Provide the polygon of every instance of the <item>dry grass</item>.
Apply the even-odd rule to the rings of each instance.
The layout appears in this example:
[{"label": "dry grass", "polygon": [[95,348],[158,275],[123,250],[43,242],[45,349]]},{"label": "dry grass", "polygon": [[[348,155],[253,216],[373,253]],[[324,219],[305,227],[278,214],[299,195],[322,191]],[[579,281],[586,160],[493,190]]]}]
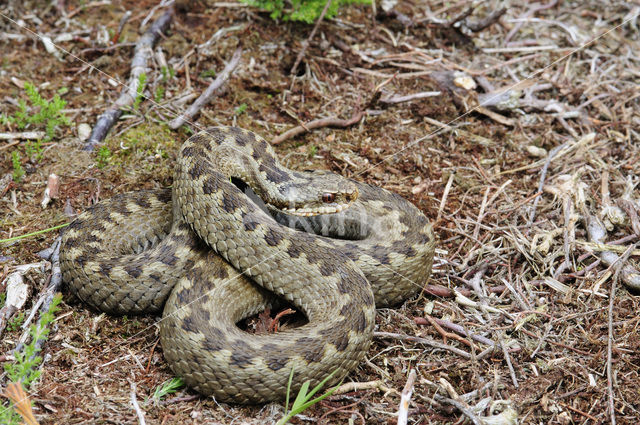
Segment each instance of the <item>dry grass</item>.
[{"label": "dry grass", "polygon": [[[10,78],[34,82],[48,96],[64,86],[72,89],[65,97],[74,126],[63,130],[46,148],[42,162],[22,162],[27,176],[0,197],[0,239],[66,223],[65,204],[78,211],[117,192],[169,185],[175,149],[189,131],[169,132],[163,124],[185,109],[185,98],[202,93],[209,81],[199,75],[211,69],[221,70],[240,42],[245,54],[225,93],[204,110],[196,125],[235,124],[272,139],[301,122],[330,117],[347,118],[367,104],[364,120],[344,130],[321,129],[282,143],[276,148],[287,166],[300,169],[326,168],[388,188],[408,198],[433,219],[440,242],[431,284],[420,296],[397,308],[379,310],[377,336],[364,363],[348,377],[356,385],[332,396],[295,419],[294,423],[396,423],[401,392],[412,368],[417,372],[408,414],[408,424],[468,422],[514,409],[520,423],[590,424],[611,422],[635,424],[640,416],[640,339],[638,335],[640,300],[625,286],[617,265],[607,265],[598,246],[588,245],[587,219],[598,216],[607,227],[604,243],[620,246],[618,256],[638,241],[640,155],[639,114],[640,45],[636,5],[614,1],[556,2],[510,5],[499,21],[475,33],[468,29],[497,10],[499,1],[483,2],[459,28],[448,23],[465,11],[465,2],[401,2],[395,15],[380,15],[374,23],[371,8],[348,8],[338,20],[322,23],[299,68],[304,74],[293,79],[288,73],[311,27],[276,23],[252,9],[221,7],[178,16],[170,35],[159,46],[176,76],[164,82],[156,64],[149,73],[152,93],[161,86],[166,92],[159,106],[144,101],[140,111],[119,122],[106,143],[113,154],[107,167],[97,168],[95,156],[79,152],[76,125],[90,123],[119,96],[106,77],[67,57],[61,62],[46,52],[38,41],[0,17],[0,113],[12,114],[22,93]],[[154,317],[115,318],[100,315],[69,299],[47,346],[42,378],[30,396],[40,423],[138,423],[130,403],[132,387],[148,423],[271,423],[283,415],[282,406],[240,407],[220,404],[184,389],[157,404],[149,401],[156,387],[173,376],[163,358]],[[77,36],[61,45],[108,73],[126,79],[131,47],[82,53],[88,46],[99,47],[102,35],[116,29],[124,10],[133,12],[120,41],[135,42],[138,27],[155,2],[116,1],[111,5],[94,5],[65,21],[49,2],[8,2],[0,11],[51,37],[69,33]],[[20,264],[36,261],[35,253],[51,244],[54,234],[0,245],[2,278]],[[62,176],[59,200],[44,211],[38,206],[50,172]],[[381,86],[381,99],[439,90],[442,94],[398,103],[370,102],[371,93]],[[25,146],[0,140],[1,177],[11,170],[10,152]],[[32,272],[27,276],[32,292],[27,311],[47,282],[47,273]],[[466,91],[452,80],[455,70],[473,78],[480,87]],[[519,86],[522,97],[503,95],[500,105],[488,98],[533,75]],[[20,332],[6,332],[0,347],[3,354],[12,350]],[[216,40],[193,51],[222,29],[229,30]],[[637,268],[636,251],[623,262]],[[489,106],[473,110],[479,99]],[[67,13],[79,4],[65,2]],[[450,127],[436,134],[440,123]]]}]

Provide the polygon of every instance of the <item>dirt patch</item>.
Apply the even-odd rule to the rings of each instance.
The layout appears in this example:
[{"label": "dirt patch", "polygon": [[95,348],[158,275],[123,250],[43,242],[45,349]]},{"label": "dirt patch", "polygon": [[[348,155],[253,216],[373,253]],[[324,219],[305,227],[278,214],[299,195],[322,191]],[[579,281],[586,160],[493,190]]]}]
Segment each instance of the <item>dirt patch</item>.
[{"label": "dirt patch", "polygon": [[[166,123],[187,107],[242,45],[243,59],[225,88],[202,113],[196,125],[235,125],[255,131],[270,140],[298,124],[325,117],[348,118],[361,107],[367,111],[360,123],[345,129],[319,129],[279,144],[276,149],[284,164],[294,169],[327,169],[392,190],[409,199],[433,220],[440,244],[430,285],[420,296],[397,308],[379,310],[377,334],[365,361],[349,375],[348,382],[378,382],[362,389],[332,396],[296,417],[291,423],[396,423],[400,395],[411,369],[417,372],[409,414],[409,424],[451,423],[515,410],[521,423],[602,423],[610,421],[610,398],[618,423],[635,424],[640,416],[639,300],[599,255],[603,247],[591,244],[585,220],[598,216],[607,227],[607,251],[619,248],[618,255],[638,241],[640,200],[637,185],[640,174],[638,77],[640,70],[637,5],[596,1],[511,4],[500,18],[481,30],[471,31],[500,8],[497,1],[484,2],[465,17],[466,2],[400,2],[393,12],[374,14],[371,7],[351,7],[320,25],[295,78],[288,73],[312,26],[274,22],[254,9],[225,4],[177,15],[166,38],[159,43],[147,76],[147,100],[124,114],[109,134],[101,154],[81,151],[80,124],[92,124],[120,95],[115,79],[126,81],[140,26],[157,2],[8,2],[0,10],[19,24],[0,16],[0,115],[13,116],[25,98],[22,82],[31,81],[46,100],[60,92],[72,125],[59,127],[54,138],[42,145],[42,158],[29,157],[24,140],[0,140],[0,177],[13,172],[12,154],[16,151],[25,176],[0,192],[0,240],[60,225],[98,200],[124,191],[170,186],[176,150],[196,127],[170,131]],[[116,318],[102,315],[66,298],[45,349],[41,377],[29,394],[40,423],[138,423],[130,402],[133,383],[147,423],[272,423],[284,414],[281,405],[247,407],[219,404],[184,388],[156,402],[152,397],[159,385],[173,377],[158,343],[157,317]],[[56,231],[0,245],[1,278],[21,264],[39,261],[36,253],[52,244]],[[26,276],[31,295],[24,309],[27,313],[47,284],[48,272],[33,271]],[[60,197],[45,209],[39,206],[50,172],[61,176]],[[63,54],[59,60],[18,23],[52,39],[83,61]],[[0,348],[7,355],[15,347],[22,329],[6,328]],[[126,10],[132,14],[114,46],[111,41]],[[393,103],[384,100],[427,92],[441,93]],[[0,120],[0,132],[19,133],[16,124]],[[488,97],[523,80],[518,89],[496,99]],[[636,250],[625,263],[638,268]],[[382,101],[370,102],[372,93],[379,88]]]}]

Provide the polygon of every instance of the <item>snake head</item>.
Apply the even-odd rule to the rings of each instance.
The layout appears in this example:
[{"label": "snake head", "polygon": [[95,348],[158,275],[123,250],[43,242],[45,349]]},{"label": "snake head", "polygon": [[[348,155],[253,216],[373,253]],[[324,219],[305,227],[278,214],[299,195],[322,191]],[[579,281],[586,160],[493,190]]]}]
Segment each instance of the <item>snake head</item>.
[{"label": "snake head", "polygon": [[352,181],[333,173],[320,171],[301,173],[294,173],[295,177],[293,181],[280,186],[278,199],[272,199],[269,203],[277,209],[287,214],[302,216],[312,216],[316,215],[338,213],[350,207],[353,202],[358,198],[358,191],[356,186]]}]

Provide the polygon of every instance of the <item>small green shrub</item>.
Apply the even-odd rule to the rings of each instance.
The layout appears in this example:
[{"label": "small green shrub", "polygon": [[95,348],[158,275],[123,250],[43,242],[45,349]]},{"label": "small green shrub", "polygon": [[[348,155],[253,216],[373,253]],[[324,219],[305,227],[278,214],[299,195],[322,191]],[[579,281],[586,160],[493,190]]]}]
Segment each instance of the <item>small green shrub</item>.
[{"label": "small green shrub", "polygon": [[154,95],[154,99],[156,103],[157,103],[161,102],[165,95],[165,88],[161,86],[158,86],[155,91]]},{"label": "small green shrub", "polygon": [[[9,117],[8,120],[16,124],[19,129],[23,129],[30,124],[37,126],[44,124],[46,136],[44,140],[47,141],[51,140],[55,134],[55,129],[60,126],[64,125],[69,126],[71,123],[68,117],[62,111],[66,105],[66,101],[62,100],[59,94],[55,94],[52,100],[48,101],[41,96],[34,85],[29,82],[25,82],[24,87],[26,93],[32,106],[28,106],[24,100],[19,100],[19,109],[13,117]],[[64,92],[62,89],[58,92]]]},{"label": "small green shrub", "polygon": [[138,78],[138,84],[136,90],[136,97],[134,101],[133,108],[134,110],[138,110],[139,107],[142,100],[144,96],[144,91],[146,87],[147,76],[146,73],[141,73]]},{"label": "small green shrub", "polygon": [[109,164],[112,154],[110,150],[106,145],[102,145],[97,151],[96,156],[96,164],[98,168],[103,168]]},{"label": "small green shrub", "polygon": [[7,329],[11,332],[15,331],[24,323],[25,317],[25,313],[22,311],[20,311],[9,321],[7,325]]},{"label": "small green shrub", "polygon": [[44,150],[42,144],[42,140],[39,139],[35,141],[29,141],[25,143],[25,152],[28,158],[33,158],[34,156],[36,160],[39,161],[42,159],[42,154]]},{"label": "small green shrub", "polygon": [[[269,12],[272,19],[276,20],[281,18],[285,21],[291,20],[294,21],[301,21],[307,23],[313,23],[320,15],[326,4],[326,0],[291,0],[286,2],[283,0],[240,0],[244,3],[261,9]],[[335,17],[339,8],[342,6],[352,4],[371,4],[371,0],[332,0],[325,16],[327,19]]]},{"label": "small green shrub", "polygon": [[212,69],[204,71],[202,71],[199,75],[199,77],[203,79],[208,78],[214,78],[216,75],[216,71]]},{"label": "small green shrub", "polygon": [[19,182],[23,176],[24,176],[25,172],[21,164],[20,154],[16,151],[13,151],[12,154],[13,177],[14,182]]},{"label": "small green shrub", "polygon": [[243,103],[236,108],[235,109],[235,114],[239,116],[245,112],[248,106],[246,103]]},{"label": "small green shrub", "polygon": [[[38,367],[43,359],[37,354],[41,349],[37,347],[37,341],[42,340],[47,338],[50,331],[50,326],[55,318],[55,313],[58,309],[58,305],[62,299],[61,295],[57,294],[53,299],[50,307],[47,312],[42,314],[40,321],[30,327],[30,332],[31,340],[29,344],[25,345],[21,352],[15,352],[15,361],[4,363],[4,369],[9,379],[13,382],[20,382],[24,389],[28,391],[33,381],[39,377],[41,372]],[[0,424],[17,424],[21,423],[20,418],[15,412],[10,403],[5,405],[0,403]]]}]

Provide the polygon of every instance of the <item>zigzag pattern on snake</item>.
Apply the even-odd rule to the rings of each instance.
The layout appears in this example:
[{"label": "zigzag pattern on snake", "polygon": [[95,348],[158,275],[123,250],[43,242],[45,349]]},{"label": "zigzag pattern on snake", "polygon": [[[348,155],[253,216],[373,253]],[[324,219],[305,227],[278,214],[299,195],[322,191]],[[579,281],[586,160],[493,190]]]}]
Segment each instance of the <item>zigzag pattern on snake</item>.
[{"label": "zigzag pattern on snake", "polygon": [[[212,127],[189,138],[180,150],[172,189],[127,193],[99,203],[82,213],[64,232],[61,259],[63,279],[70,291],[93,308],[113,314],[138,314],[164,311],[159,330],[164,354],[174,372],[196,390],[224,402],[257,403],[284,399],[292,368],[294,392],[308,379],[312,387],[336,370],[332,382],[340,380],[360,363],[370,344],[375,320],[375,306],[394,305],[416,294],[430,274],[436,241],[427,218],[408,201],[383,189],[347,179],[329,172],[294,172],[281,166],[268,143],[252,132],[232,127]],[[283,298],[306,316],[308,324],[267,335],[246,333],[235,324],[278,303]]]}]

